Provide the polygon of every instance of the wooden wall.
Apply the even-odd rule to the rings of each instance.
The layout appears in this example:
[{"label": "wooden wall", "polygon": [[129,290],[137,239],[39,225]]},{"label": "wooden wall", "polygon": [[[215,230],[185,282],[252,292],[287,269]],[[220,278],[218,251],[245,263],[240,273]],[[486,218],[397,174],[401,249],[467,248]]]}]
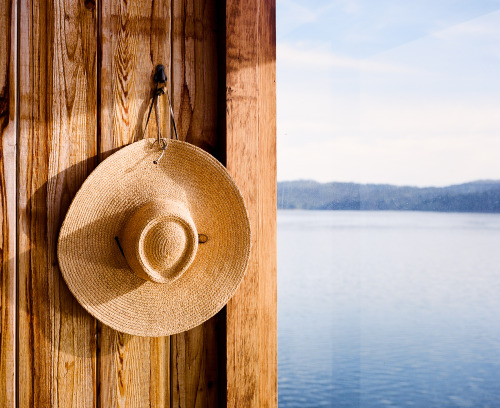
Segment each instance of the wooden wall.
[{"label": "wooden wall", "polygon": [[[275,74],[274,1],[158,0],[0,0],[0,190],[1,262],[0,407],[264,407],[277,405],[276,362],[276,233]],[[252,257],[247,275],[233,300],[221,313],[193,330],[166,338],[144,338],[119,333],[96,321],[80,307],[67,288],[58,269],[56,251],[58,231],[73,196],[92,169],[116,149],[143,137],[144,122],[152,92],[154,67],[161,62],[168,68],[170,89],[180,138],[203,148],[227,164],[245,196],[252,222]],[[166,114],[162,124],[164,134],[170,132]],[[152,119],[147,132],[154,136],[156,124]],[[164,99],[162,111],[167,112]]]}]

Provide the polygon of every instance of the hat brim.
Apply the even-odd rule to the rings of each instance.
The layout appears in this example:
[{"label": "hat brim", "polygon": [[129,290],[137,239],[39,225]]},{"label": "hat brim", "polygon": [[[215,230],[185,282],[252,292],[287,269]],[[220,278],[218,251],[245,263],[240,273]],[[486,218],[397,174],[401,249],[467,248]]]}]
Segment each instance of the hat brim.
[{"label": "hat brim", "polygon": [[[105,324],[119,331],[135,335],[150,336],[165,336],[188,330],[202,323],[217,313],[228,301],[235,292],[245,273],[250,253],[250,224],[244,201],[237,187],[224,166],[206,152],[186,142],[171,140],[159,164],[152,164],[158,156],[158,148],[152,148],[152,139],[137,142],[123,148],[102,162],[87,178],[73,200],[60,231],[58,245],[58,259],[62,274],[69,288],[82,306],[92,315]],[[195,258],[187,270],[172,283],[161,284],[143,280],[131,271],[115,239],[128,218],[139,208],[156,197],[163,196],[182,201],[187,205],[198,232],[208,237],[207,243],[199,244]]]}]

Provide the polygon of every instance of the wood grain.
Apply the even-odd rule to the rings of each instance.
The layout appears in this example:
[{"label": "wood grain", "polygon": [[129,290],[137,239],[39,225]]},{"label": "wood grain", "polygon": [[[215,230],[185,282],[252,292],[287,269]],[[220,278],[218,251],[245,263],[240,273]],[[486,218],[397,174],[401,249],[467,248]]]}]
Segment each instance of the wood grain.
[{"label": "wood grain", "polygon": [[[220,147],[222,136],[218,130],[218,78],[216,12],[215,0],[183,0],[173,2],[172,71],[173,88],[172,102],[180,139],[201,147],[220,159]],[[218,367],[218,339],[224,335],[223,322],[218,315],[192,330],[171,337],[171,389],[172,407],[216,407],[219,403],[219,370],[224,367]]]},{"label": "wood grain", "polygon": [[220,374],[218,370],[218,346],[217,341],[224,333],[220,333],[222,324],[220,316],[214,316],[213,318],[192,330],[171,336],[171,379],[172,407],[218,407],[221,400],[219,393],[219,386],[218,382]]},{"label": "wood grain", "polygon": [[274,0],[262,2],[259,11],[259,63],[258,67],[259,101],[259,119],[258,123],[259,143],[260,190],[259,205],[259,276],[258,310],[259,334],[259,407],[278,407],[277,374],[277,197],[276,110],[276,8]]},{"label": "wood grain", "polygon": [[19,0],[20,4],[19,136],[18,203],[18,288],[19,306],[18,315],[19,351],[18,360],[19,382],[19,407],[94,407],[96,399],[96,362],[95,320],[83,310],[70,293],[63,280],[57,265],[56,246],[59,227],[73,196],[94,165],[97,152],[96,121],[96,11],[93,2]]},{"label": "wood grain", "polygon": [[239,290],[227,306],[227,352],[227,407],[276,407],[277,402],[276,247],[276,116],[275,65],[275,1],[251,1],[226,0],[226,120],[227,168],[235,179],[246,200],[252,227],[252,252],[249,267]]},{"label": "wood grain", "polygon": [[[100,160],[104,159],[117,148],[143,138],[145,119],[152,94],[154,68],[161,63],[169,70],[170,66],[170,20],[171,10],[169,1],[138,0],[136,1],[102,0],[100,36],[102,43],[99,73],[100,81]],[[170,403],[170,338],[149,338],[133,336],[117,332],[106,326],[99,324],[100,336],[100,350],[98,359],[100,392],[99,403],[101,407],[168,407]],[[156,136],[156,126],[153,112],[147,131],[149,137]],[[163,133],[168,133],[168,122],[164,117],[162,121]],[[166,98],[161,99],[161,111],[166,113]]]},{"label": "wood grain", "polygon": [[207,150],[216,157],[220,156],[221,152],[218,148],[223,137],[218,130],[218,40],[222,30],[216,26],[216,7],[215,0],[175,0],[173,4],[172,70],[173,90],[172,100],[180,138]]},{"label": "wood grain", "polygon": [[15,406],[15,394],[16,352],[15,348],[16,318],[16,182],[16,151],[17,139],[16,130],[17,122],[16,101],[17,77],[16,73],[17,27],[17,2],[12,0],[0,0],[0,7],[0,71],[0,259],[0,372],[0,407],[10,408]]},{"label": "wood grain", "polygon": [[[23,407],[210,407],[227,405],[233,407],[264,407],[277,405],[276,366],[276,190],[275,145],[275,73],[274,2],[228,0],[225,5],[212,0],[111,0],[100,1],[28,0],[1,0],[0,30],[8,40],[0,43],[0,155],[1,295],[0,406],[15,406],[15,329],[17,317],[18,345],[18,406]],[[152,95],[154,66],[162,62],[174,79],[169,82],[180,138],[201,147],[224,161],[235,178],[246,199],[253,229],[253,251],[246,279],[224,312],[193,330],[168,338],[146,338],[124,335],[98,323],[82,309],[67,288],[57,267],[56,247],[58,230],[75,192],[95,165],[121,146],[142,138],[148,104]],[[169,134],[166,98],[162,98],[162,133]],[[19,25],[19,69],[16,73],[16,32]],[[146,135],[156,136],[156,125],[153,117]],[[16,82],[19,87],[19,119],[16,123]],[[17,220],[16,215],[16,174],[17,178]]]}]

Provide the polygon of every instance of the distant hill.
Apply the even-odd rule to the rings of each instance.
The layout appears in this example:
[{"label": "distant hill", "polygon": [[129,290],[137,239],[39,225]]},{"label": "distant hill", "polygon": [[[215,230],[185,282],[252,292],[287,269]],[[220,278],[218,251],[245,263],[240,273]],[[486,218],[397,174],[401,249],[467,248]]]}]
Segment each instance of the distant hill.
[{"label": "distant hill", "polygon": [[464,212],[500,213],[500,181],[494,181],[486,180],[445,187],[427,187],[423,188],[413,187],[404,187],[389,185],[344,183],[320,183],[309,180],[301,180],[297,181],[278,182],[278,209],[342,210],[390,210],[413,211]]}]

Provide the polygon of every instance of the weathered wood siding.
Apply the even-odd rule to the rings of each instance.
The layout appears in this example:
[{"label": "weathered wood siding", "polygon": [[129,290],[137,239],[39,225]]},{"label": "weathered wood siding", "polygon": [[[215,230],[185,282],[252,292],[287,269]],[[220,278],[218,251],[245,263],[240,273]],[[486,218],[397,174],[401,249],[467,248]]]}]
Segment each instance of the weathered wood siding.
[{"label": "weathered wood siding", "polygon": [[[277,405],[276,359],[276,264],[275,77],[274,1],[157,0],[0,0],[0,233],[0,303],[1,308],[0,357],[0,407],[264,407]],[[114,150],[143,137],[145,118],[152,93],[154,67],[161,62],[169,74],[169,87],[180,138],[201,147],[226,163],[246,198],[253,230],[253,251],[249,271],[236,296],[222,312],[194,330],[169,337],[145,338],[119,333],[96,321],[73,298],[59,272],[56,250],[57,236],[70,202],[89,173]],[[162,98],[163,134],[169,134],[166,98]],[[157,126],[153,117],[146,133],[154,136]]]}]

